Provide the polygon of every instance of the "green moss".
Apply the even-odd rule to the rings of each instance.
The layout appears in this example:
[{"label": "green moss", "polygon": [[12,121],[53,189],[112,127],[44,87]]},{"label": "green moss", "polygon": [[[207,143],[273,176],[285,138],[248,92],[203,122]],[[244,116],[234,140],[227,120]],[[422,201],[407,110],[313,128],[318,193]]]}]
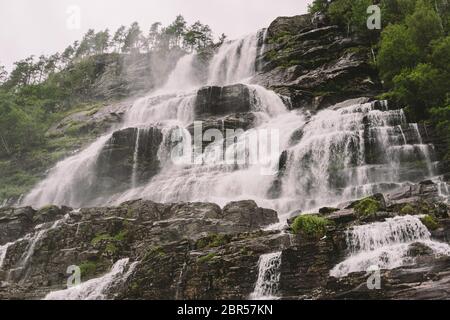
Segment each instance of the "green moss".
[{"label": "green moss", "polygon": [[370,197],[368,197],[357,202],[354,207],[355,212],[360,216],[365,217],[371,216],[378,212],[380,210],[381,206],[380,202]]},{"label": "green moss", "polygon": [[403,215],[412,215],[416,213],[416,209],[410,204],[407,204],[400,210],[400,214]]},{"label": "green moss", "polygon": [[95,236],[96,237],[91,240],[91,244],[94,245],[94,246],[103,241],[105,241],[109,242],[114,241],[121,242],[125,240],[128,234],[128,232],[127,230],[123,230],[113,236],[107,233],[100,233]]},{"label": "green moss", "polygon": [[83,261],[79,266],[81,274],[81,277],[89,277],[95,275],[98,267],[96,262],[88,261]]},{"label": "green moss", "polygon": [[115,239],[107,233],[100,233],[102,234],[98,234],[91,240],[91,244],[94,245],[94,246],[103,241],[110,241]]},{"label": "green moss", "polygon": [[217,256],[215,253],[211,253],[205,256],[200,257],[198,260],[199,263],[207,263],[211,261],[211,260]]},{"label": "green moss", "polygon": [[290,33],[286,31],[282,31],[275,35],[271,38],[269,39],[269,43],[273,44],[276,43],[281,43],[285,41],[291,37],[291,35]]},{"label": "green moss", "polygon": [[152,247],[145,255],[144,260],[146,260],[150,259],[154,257],[162,257],[166,256],[166,254],[163,248],[159,246],[154,246],[156,247]]},{"label": "green moss", "polygon": [[229,235],[219,234],[211,234],[206,237],[201,239],[196,242],[196,248],[198,249],[211,248],[220,247],[227,244],[231,241],[231,237]]},{"label": "green moss", "polygon": [[300,233],[308,237],[315,238],[320,238],[325,235],[327,230],[327,226],[332,224],[331,220],[315,215],[309,215],[305,214],[307,215],[302,215],[297,217],[294,221],[291,226],[292,231],[296,234]]},{"label": "green moss", "polygon": [[113,255],[117,253],[118,251],[118,250],[117,246],[113,243],[108,243],[105,248],[105,253],[110,254],[108,255]]},{"label": "green moss", "polygon": [[123,230],[121,231],[117,234],[115,235],[113,239],[117,241],[125,241],[128,235],[128,230]]},{"label": "green moss", "polygon": [[433,231],[439,228],[440,226],[439,222],[437,221],[435,217],[430,215],[426,215],[425,217],[421,218],[421,222],[430,230]]}]

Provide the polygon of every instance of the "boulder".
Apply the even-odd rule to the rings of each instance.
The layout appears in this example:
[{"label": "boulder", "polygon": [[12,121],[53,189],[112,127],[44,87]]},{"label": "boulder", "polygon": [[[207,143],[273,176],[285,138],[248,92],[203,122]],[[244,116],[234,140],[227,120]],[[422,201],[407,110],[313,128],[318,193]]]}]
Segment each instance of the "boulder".
[{"label": "boulder", "polygon": [[98,158],[95,171],[95,174],[98,180],[100,191],[114,191],[124,189],[132,183],[133,175],[135,180],[134,183],[138,184],[146,181],[158,172],[160,164],[158,157],[158,150],[163,138],[161,130],[155,127],[151,127],[144,129],[130,128],[114,132],[111,138],[105,145]]},{"label": "boulder", "polygon": [[196,119],[206,115],[225,115],[233,113],[245,113],[251,111],[251,96],[249,88],[242,84],[237,84],[235,85],[221,87],[213,86],[201,88],[198,92],[195,107],[195,111]]}]

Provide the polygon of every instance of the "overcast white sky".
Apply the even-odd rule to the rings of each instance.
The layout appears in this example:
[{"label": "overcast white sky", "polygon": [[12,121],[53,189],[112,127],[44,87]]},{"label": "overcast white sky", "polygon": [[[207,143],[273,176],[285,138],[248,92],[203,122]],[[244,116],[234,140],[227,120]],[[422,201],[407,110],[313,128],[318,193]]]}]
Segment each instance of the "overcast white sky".
[{"label": "overcast white sky", "polygon": [[[30,55],[51,54],[61,51],[75,40],[79,40],[89,28],[100,30],[108,28],[114,31],[121,25],[129,25],[134,21],[138,21],[146,33],[152,22],[159,21],[166,25],[175,19],[176,14],[183,14],[189,23],[199,20],[211,26],[216,36],[225,33],[232,39],[255,31],[269,25],[272,20],[279,16],[288,16],[306,13],[307,4],[312,0],[37,0],[0,0],[0,64],[6,65],[9,71],[13,63]],[[72,30],[67,27],[68,16],[67,9],[74,5],[81,9],[81,29]]]}]

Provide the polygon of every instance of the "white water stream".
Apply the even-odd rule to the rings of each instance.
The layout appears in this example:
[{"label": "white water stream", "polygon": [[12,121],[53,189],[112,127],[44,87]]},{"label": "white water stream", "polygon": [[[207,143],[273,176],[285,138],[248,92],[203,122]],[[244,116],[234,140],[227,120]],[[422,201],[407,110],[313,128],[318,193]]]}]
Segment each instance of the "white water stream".
[{"label": "white water stream", "polygon": [[330,271],[330,275],[339,278],[355,272],[367,271],[370,267],[375,266],[380,269],[392,269],[406,265],[414,262],[414,259],[407,254],[411,244],[416,243],[422,244],[430,248],[436,256],[450,255],[450,247],[447,243],[442,243],[432,240],[430,233],[417,216],[399,216],[385,221],[366,225],[357,226],[347,232],[347,243],[350,253],[349,257],[344,261],[336,266]]}]

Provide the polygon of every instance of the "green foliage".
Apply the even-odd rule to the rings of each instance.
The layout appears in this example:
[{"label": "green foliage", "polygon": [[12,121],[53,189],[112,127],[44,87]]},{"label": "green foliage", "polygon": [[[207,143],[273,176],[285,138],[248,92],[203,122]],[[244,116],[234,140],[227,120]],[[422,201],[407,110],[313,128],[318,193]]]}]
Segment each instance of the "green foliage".
[{"label": "green foliage", "polygon": [[300,233],[308,237],[313,238],[321,238],[326,234],[327,228],[331,223],[331,221],[325,218],[315,215],[309,215],[305,214],[297,217],[294,221],[291,226],[292,231],[296,234]]},{"label": "green foliage", "polygon": [[200,257],[198,260],[199,263],[207,263],[211,261],[211,260],[217,256],[215,253],[211,253],[205,256]]},{"label": "green foliage", "polygon": [[433,108],[430,110],[431,118],[439,134],[447,144],[447,153],[445,156],[445,160],[450,163],[450,99],[448,99],[446,106]]},{"label": "green foliage", "polygon": [[388,87],[391,87],[393,78],[397,75],[404,69],[413,67],[417,62],[420,55],[419,50],[415,45],[410,36],[408,28],[404,25],[389,25],[382,33],[381,44],[377,60],[381,78],[383,79]]},{"label": "green foliage", "polygon": [[318,11],[326,12],[332,23],[345,27],[348,33],[355,32],[364,35],[369,35],[374,32],[367,28],[367,17],[368,19],[367,8],[374,3],[372,0],[334,0],[328,5],[321,3],[324,1],[315,1],[311,7],[312,13],[314,10],[321,9]]},{"label": "green foliage", "polygon": [[439,228],[440,226],[439,222],[437,221],[435,217],[430,215],[426,215],[425,217],[421,218],[421,222],[430,230],[433,231]]},{"label": "green foliage", "polygon": [[106,242],[121,242],[125,240],[128,234],[128,230],[122,230],[114,236],[109,235],[111,234],[105,233],[100,233],[98,234],[91,240],[91,244],[95,246],[96,245],[101,242],[105,241]]},{"label": "green foliage", "polygon": [[208,236],[197,241],[196,246],[197,249],[220,247],[227,244],[231,241],[231,237],[229,235],[223,234],[212,234]]},{"label": "green foliage", "polygon": [[429,64],[422,63],[411,69],[405,69],[398,75],[393,78],[394,86],[393,95],[397,101],[410,107],[416,118],[423,119],[427,117],[427,112],[430,107],[443,104],[446,101],[444,100],[450,84],[448,77],[438,69]]},{"label": "green foliage", "polygon": [[416,4],[415,10],[413,14],[406,17],[406,24],[408,28],[411,38],[415,44],[421,51],[425,52],[432,41],[437,39],[443,36],[444,32],[441,19],[439,16],[430,4],[423,0],[418,0]]},{"label": "green foliage", "polygon": [[383,31],[378,56],[378,65],[381,77],[384,81],[386,87],[391,90],[386,96],[407,108],[409,119],[417,121],[431,120],[447,145],[447,159],[450,159],[450,114],[449,110],[450,64],[450,39],[449,35],[450,17],[450,3],[445,0],[382,0],[383,19],[390,25]]},{"label": "green foliage", "polygon": [[416,209],[410,204],[406,204],[405,207],[404,205],[400,211],[400,214],[403,215],[414,215],[416,213]]},{"label": "green foliage", "polygon": [[357,214],[362,217],[366,217],[371,216],[378,212],[380,210],[381,206],[380,202],[376,200],[371,197],[369,197],[359,201],[355,204],[354,209]]},{"label": "green foliage", "polygon": [[154,246],[156,247],[152,247],[145,255],[144,260],[153,259],[151,258],[157,257],[161,257],[159,258],[166,256],[166,254],[163,248],[159,246]]},{"label": "green foliage", "polygon": [[83,261],[79,266],[82,278],[88,278],[92,276],[96,275],[97,271],[97,263],[96,263],[92,261]]},{"label": "green foliage", "polygon": [[311,15],[312,14],[319,12],[325,13],[328,9],[329,1],[327,0],[315,0],[310,4],[308,4],[308,11]]}]

